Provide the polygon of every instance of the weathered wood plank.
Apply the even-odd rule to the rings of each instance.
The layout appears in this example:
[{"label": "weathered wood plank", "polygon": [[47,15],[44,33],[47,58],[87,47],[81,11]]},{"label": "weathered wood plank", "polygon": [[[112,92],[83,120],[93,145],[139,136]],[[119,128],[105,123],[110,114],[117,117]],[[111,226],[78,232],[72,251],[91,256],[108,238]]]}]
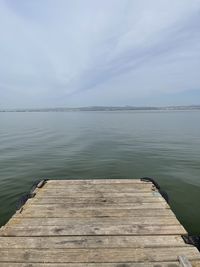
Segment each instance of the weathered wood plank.
[{"label": "weathered wood plank", "polygon": [[88,192],[88,193],[92,191],[93,192],[97,191],[98,192],[148,192],[152,190],[152,184],[146,183],[148,184],[135,184],[131,186],[128,184],[108,184],[104,185],[100,184],[100,185],[91,184],[85,185],[86,184],[80,185],[72,185],[63,187],[63,186],[58,187],[60,186],[55,187],[54,185],[49,184],[45,184],[45,185],[42,189],[41,187],[41,191],[46,191],[59,192],[77,192],[77,194],[80,192]]},{"label": "weathered wood plank", "polygon": [[84,263],[84,266],[83,263],[32,263],[34,262],[26,263],[1,263],[1,267],[180,267],[180,264],[176,261],[172,261],[174,262],[159,262],[159,264],[157,263],[148,262],[144,263],[137,263],[124,262],[116,263]]},{"label": "weathered wood plank", "polygon": [[200,267],[200,261],[195,261],[191,260],[192,267]]},{"label": "weathered wood plank", "polygon": [[43,217],[47,218],[47,217],[51,218],[60,217],[64,218],[73,217],[123,217],[121,218],[128,217],[150,217],[154,216],[158,217],[163,216],[170,216],[174,217],[174,215],[170,209],[142,209],[144,210],[136,209],[130,209],[120,208],[116,209],[98,208],[79,208],[57,209],[48,209],[50,210],[44,209],[30,209],[26,208],[28,209],[23,209],[21,214],[17,214],[17,216],[28,217]]},{"label": "weathered wood plank", "polygon": [[118,197],[124,198],[129,197],[150,197],[148,196],[156,197],[160,197],[160,194],[156,191],[151,191],[143,192],[139,191],[133,192],[99,192],[95,191],[85,192],[68,191],[68,192],[60,190],[56,190],[56,192],[52,190],[47,190],[44,188],[40,188],[42,189],[37,190],[37,195],[34,197],[37,198],[55,197],[60,198],[76,198],[78,199],[79,197],[84,198],[100,198],[113,197],[111,198]]},{"label": "weathered wood plank", "polygon": [[21,248],[26,249],[30,248],[37,249],[49,248],[47,249],[58,248],[119,248],[126,248],[153,247],[151,248],[160,247],[191,247],[191,245],[187,245],[180,236],[175,236],[171,235],[167,236],[157,236],[152,235],[148,236],[60,236],[24,237],[0,237],[0,248]]},{"label": "weathered wood plank", "polygon": [[186,233],[185,229],[180,225],[143,225],[145,224],[139,225],[104,225],[100,223],[98,224],[80,225],[77,223],[76,225],[72,225],[56,226],[25,226],[27,227],[13,225],[10,228],[9,225],[5,227],[4,231],[0,232],[0,236],[44,236],[77,235],[83,235],[81,236],[90,235],[179,235],[187,234]]},{"label": "weathered wood plank", "polygon": [[116,219],[116,217],[101,218],[101,220],[98,219],[100,218],[91,217],[93,218],[84,218],[84,217],[77,219],[79,220],[72,218],[68,218],[66,221],[66,218],[31,218],[19,217],[15,217],[7,223],[7,226],[11,227],[12,226],[17,226],[17,225],[26,227],[27,226],[38,226],[36,225],[45,226],[62,226],[64,225],[70,227],[76,224],[80,226],[83,225],[94,225],[92,226],[99,225],[109,226],[128,225],[154,225],[175,225],[180,226],[180,224],[176,218],[174,217],[129,217],[124,220],[123,218]]},{"label": "weathered wood plank", "polygon": [[41,262],[56,263],[67,263],[65,262],[74,263],[98,263],[105,262],[109,263],[124,262],[154,262],[173,261],[177,261],[177,256],[183,254],[190,260],[200,260],[200,254],[195,248],[191,247],[174,247],[172,248],[139,248],[135,249],[131,248],[109,249],[108,248],[104,249],[55,249],[51,250],[41,249],[27,249],[23,250],[19,249],[1,249],[1,261],[3,262],[7,261],[12,262],[36,262],[43,263]]},{"label": "weathered wood plank", "polygon": [[74,183],[74,182],[69,185],[69,183],[68,181],[62,182],[55,182],[57,183],[48,182],[45,184],[43,188],[51,189],[55,187],[62,188],[66,188],[66,189],[70,188],[79,190],[84,189],[102,189],[102,190],[108,187],[109,189],[114,188],[120,188],[118,187],[125,188],[130,187],[142,189],[140,188],[152,188],[153,184],[149,182],[142,182],[132,183],[131,181],[126,183],[124,182],[110,183],[112,182],[99,183],[92,181],[94,182],[82,182]]},{"label": "weathered wood plank", "polygon": [[105,179],[76,179],[54,180],[48,180],[46,184],[51,184],[55,185],[55,184],[64,186],[76,184],[112,184],[150,184],[150,182],[141,181],[140,179],[112,179],[109,178]]},{"label": "weathered wood plank", "polygon": [[192,265],[187,258],[187,257],[184,256],[186,255],[181,255],[183,256],[178,256],[178,257],[181,267],[192,267]]},{"label": "weathered wood plank", "polygon": [[152,195],[148,197],[144,196],[120,197],[95,197],[97,198],[91,197],[57,197],[53,196],[51,197],[47,196],[41,197],[35,197],[33,198],[28,201],[36,205],[37,204],[41,205],[44,204],[59,204],[76,203],[85,204],[90,205],[88,204],[99,205],[100,203],[111,204],[118,204],[125,203],[128,205],[130,205],[134,203],[155,203],[160,202],[165,203],[165,200],[161,197],[156,197]]},{"label": "weathered wood plank", "polygon": [[87,204],[85,203],[59,203],[41,204],[37,203],[35,204],[33,200],[32,202],[31,199],[27,204],[25,208],[28,209],[39,209],[48,210],[53,209],[51,210],[57,209],[60,207],[61,209],[76,208],[83,208],[87,207],[87,209],[94,208],[94,207],[98,209],[102,208],[111,209],[124,209],[122,208],[129,209],[162,209],[160,208],[166,209],[170,209],[168,205],[164,202],[142,202],[124,203],[126,202],[120,203],[113,203],[99,202],[93,203],[91,202]]},{"label": "weathered wood plank", "polygon": [[128,205],[124,203],[117,204],[113,203],[109,204],[103,202],[98,205],[93,204],[87,205],[79,203],[72,203],[56,204],[52,204],[34,205],[32,201],[31,200],[24,206],[24,210],[35,210],[39,211],[40,209],[44,211],[49,211],[60,210],[64,212],[68,210],[70,207],[70,209],[77,208],[87,209],[87,210],[96,208],[96,210],[105,209],[109,210],[122,209],[136,210],[151,209],[153,210],[158,209],[170,209],[168,204],[164,202],[152,203],[131,203]]}]

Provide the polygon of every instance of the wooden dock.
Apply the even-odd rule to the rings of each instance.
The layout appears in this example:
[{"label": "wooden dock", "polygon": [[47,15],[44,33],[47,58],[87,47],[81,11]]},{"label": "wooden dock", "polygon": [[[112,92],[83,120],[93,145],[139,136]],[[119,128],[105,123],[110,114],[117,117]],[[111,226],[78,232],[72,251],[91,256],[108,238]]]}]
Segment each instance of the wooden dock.
[{"label": "wooden dock", "polygon": [[200,253],[194,246],[186,244],[181,236],[187,234],[166,202],[151,182],[131,179],[105,180],[48,180],[43,187],[34,189],[35,196],[26,202],[0,231],[0,267],[102,267],[179,267],[200,266]]}]

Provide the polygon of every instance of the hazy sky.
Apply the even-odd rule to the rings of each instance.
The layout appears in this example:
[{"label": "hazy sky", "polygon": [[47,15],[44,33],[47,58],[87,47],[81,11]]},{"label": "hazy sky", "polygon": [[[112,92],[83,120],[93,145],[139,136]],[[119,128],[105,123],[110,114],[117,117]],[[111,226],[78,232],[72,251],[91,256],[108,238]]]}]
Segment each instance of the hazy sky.
[{"label": "hazy sky", "polygon": [[0,107],[45,107],[68,106],[106,105],[163,105],[200,104],[200,0],[83,0],[0,0]]}]

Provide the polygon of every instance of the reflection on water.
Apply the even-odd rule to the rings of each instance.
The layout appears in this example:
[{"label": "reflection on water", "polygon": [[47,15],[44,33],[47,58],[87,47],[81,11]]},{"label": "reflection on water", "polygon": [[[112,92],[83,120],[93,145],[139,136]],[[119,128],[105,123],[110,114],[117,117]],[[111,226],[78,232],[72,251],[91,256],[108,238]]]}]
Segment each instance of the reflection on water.
[{"label": "reflection on water", "polygon": [[177,112],[145,112],[79,112],[57,113],[0,113],[0,224],[4,224],[13,213],[15,209],[17,199],[25,192],[27,192],[35,181],[42,178],[62,179],[87,178],[138,178],[144,176],[154,176],[160,184],[169,194],[172,207],[179,219],[190,233],[200,233],[199,225],[200,221],[199,205],[200,199],[200,137],[199,111]]}]

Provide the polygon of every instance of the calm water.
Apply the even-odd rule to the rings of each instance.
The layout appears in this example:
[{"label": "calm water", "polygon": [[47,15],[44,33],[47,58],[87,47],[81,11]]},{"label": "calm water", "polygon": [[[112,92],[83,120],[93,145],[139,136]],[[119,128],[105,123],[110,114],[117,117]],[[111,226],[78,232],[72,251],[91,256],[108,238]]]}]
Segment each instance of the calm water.
[{"label": "calm water", "polygon": [[155,177],[162,187],[169,195],[172,207],[179,219],[190,233],[200,233],[200,211],[199,207],[200,199],[200,112],[196,111],[186,112],[86,112],[52,113],[0,113],[0,224],[4,224],[14,212],[18,198],[25,192],[29,191],[34,181],[43,178],[63,179],[82,178],[139,178],[143,176]]}]

